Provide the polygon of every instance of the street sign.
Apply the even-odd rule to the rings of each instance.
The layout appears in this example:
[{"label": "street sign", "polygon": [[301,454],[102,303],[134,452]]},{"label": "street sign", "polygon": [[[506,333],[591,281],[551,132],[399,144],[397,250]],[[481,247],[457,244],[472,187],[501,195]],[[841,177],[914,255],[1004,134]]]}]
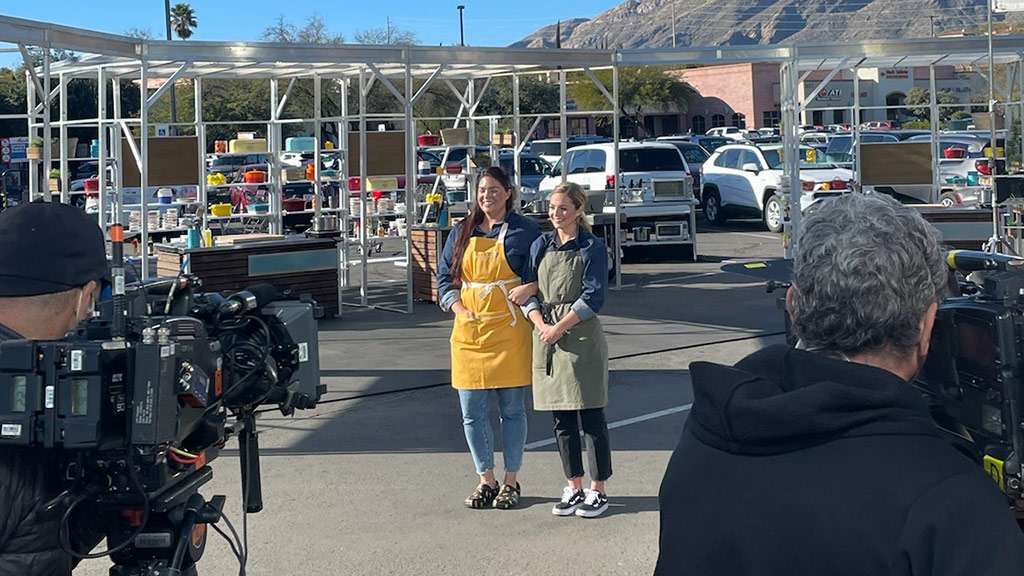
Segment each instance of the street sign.
[{"label": "street sign", "polygon": [[1020,11],[1024,11],[1024,0],[992,0],[991,8],[993,13],[999,13]]},{"label": "street sign", "polygon": [[0,139],[0,163],[10,164],[16,162],[27,162],[26,151],[29,141],[29,137],[6,137]]}]

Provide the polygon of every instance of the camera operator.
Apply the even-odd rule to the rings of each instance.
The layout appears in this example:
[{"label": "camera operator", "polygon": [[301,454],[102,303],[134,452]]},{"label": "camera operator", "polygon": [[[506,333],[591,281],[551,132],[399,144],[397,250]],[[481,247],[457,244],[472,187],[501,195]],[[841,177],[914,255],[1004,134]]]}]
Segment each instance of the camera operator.
[{"label": "camera operator", "polygon": [[[87,317],[99,295],[100,283],[107,273],[104,236],[97,224],[79,209],[59,203],[37,202],[16,207],[0,213],[0,341],[20,339],[61,339]],[[66,508],[58,505],[47,511],[47,504],[59,494],[62,471],[58,455],[52,452],[0,446],[0,574],[16,574],[23,576],[70,574],[74,561],[59,545],[58,526]],[[73,547],[84,553],[101,540],[73,517],[70,531]]]},{"label": "camera operator", "polygon": [[875,576],[880,575],[1024,575],[1024,537],[1014,521],[1005,497],[976,461],[952,446],[933,422],[922,396],[909,384],[924,364],[938,303],[945,297],[946,271],[936,232],[916,213],[886,196],[848,194],[826,203],[806,218],[794,263],[794,278],[785,303],[800,343],[796,349],[777,344],[750,355],[732,367],[703,362],[690,364],[695,401],[680,441],[671,458],[660,491],[660,551],[655,575]]}]

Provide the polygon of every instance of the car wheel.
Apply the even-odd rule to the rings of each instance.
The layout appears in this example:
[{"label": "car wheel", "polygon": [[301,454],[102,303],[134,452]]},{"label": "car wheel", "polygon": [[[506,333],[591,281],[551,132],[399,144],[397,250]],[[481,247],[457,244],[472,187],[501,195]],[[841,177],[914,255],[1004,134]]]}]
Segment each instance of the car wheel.
[{"label": "car wheel", "polygon": [[942,193],[939,200],[939,204],[945,207],[949,207],[956,206],[960,204],[959,198],[957,197],[955,193],[948,191]]},{"label": "car wheel", "polygon": [[782,206],[778,196],[773,194],[765,203],[762,214],[764,223],[768,230],[775,233],[781,232],[783,228]]},{"label": "car wheel", "polygon": [[721,202],[719,193],[714,189],[707,189],[704,194],[703,207],[704,214],[708,221],[714,224],[719,225],[725,223],[725,217],[721,207]]}]

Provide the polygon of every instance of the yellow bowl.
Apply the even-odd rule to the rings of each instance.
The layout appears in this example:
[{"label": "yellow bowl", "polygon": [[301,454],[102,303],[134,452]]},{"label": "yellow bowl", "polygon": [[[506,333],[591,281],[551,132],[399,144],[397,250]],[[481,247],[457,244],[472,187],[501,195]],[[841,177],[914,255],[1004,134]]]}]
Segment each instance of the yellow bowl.
[{"label": "yellow bowl", "polygon": [[227,203],[222,203],[210,206],[210,211],[213,216],[229,216],[231,213],[232,205]]}]

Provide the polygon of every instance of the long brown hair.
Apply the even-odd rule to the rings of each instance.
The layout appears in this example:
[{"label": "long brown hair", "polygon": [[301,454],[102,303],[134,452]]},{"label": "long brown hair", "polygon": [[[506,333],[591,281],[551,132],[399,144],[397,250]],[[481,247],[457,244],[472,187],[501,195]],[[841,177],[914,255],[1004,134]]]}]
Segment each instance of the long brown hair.
[{"label": "long brown hair", "polygon": [[[470,214],[461,222],[453,253],[453,260],[450,269],[453,284],[457,286],[461,285],[462,271],[462,261],[473,232],[484,220],[485,214],[479,204],[474,200]],[[486,177],[490,177],[496,180],[503,188],[511,193],[505,204],[506,214],[511,213],[515,204],[515,191],[509,177],[503,169],[497,166],[492,166],[483,170],[478,181]]]},{"label": "long brown hair", "polygon": [[580,213],[577,222],[579,227],[588,232],[592,232],[592,228],[585,214],[586,195],[584,190],[579,184],[572,182],[566,182],[558,185],[554,188],[549,197],[559,193],[564,193]]}]

